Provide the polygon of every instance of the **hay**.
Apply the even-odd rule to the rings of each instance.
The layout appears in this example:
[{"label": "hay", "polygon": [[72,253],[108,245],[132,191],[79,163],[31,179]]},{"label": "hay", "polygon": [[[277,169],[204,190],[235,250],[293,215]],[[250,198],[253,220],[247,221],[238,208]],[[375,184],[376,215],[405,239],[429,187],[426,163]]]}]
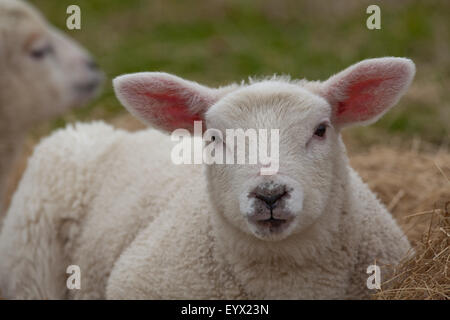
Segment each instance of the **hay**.
[{"label": "hay", "polygon": [[414,256],[404,261],[395,268],[393,276],[389,279],[383,279],[382,288],[373,298],[378,299],[450,299],[450,154],[442,152],[434,155],[422,153],[415,151],[399,151],[384,147],[372,148],[368,153],[357,155],[351,158],[352,165],[358,170],[363,178],[387,206],[407,235],[416,251]]},{"label": "hay", "polygon": [[391,147],[373,147],[368,152],[360,153],[350,157],[351,164],[359,173],[363,179],[387,207],[403,229],[414,246],[419,245],[423,234],[428,231],[430,216],[438,209],[442,209],[450,199],[450,153],[444,152],[434,153],[423,153],[413,150],[397,150]]},{"label": "hay", "polygon": [[[382,284],[382,289],[373,297],[377,299],[413,299],[418,300],[441,299],[450,300],[450,201],[446,208],[434,210],[429,226],[429,230],[424,234],[422,239],[416,246],[416,254],[399,265],[396,269],[393,277]],[[388,290],[383,288],[388,286]],[[437,224],[433,222],[437,220]]]}]

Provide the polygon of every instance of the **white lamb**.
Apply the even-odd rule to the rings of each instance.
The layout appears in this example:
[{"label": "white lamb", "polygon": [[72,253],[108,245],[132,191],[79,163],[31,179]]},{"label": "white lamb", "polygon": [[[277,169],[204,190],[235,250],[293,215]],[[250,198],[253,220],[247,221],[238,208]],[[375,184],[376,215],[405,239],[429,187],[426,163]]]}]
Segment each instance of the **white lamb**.
[{"label": "white lamb", "polygon": [[[38,146],[14,197],[0,237],[0,285],[3,295],[12,298],[102,298],[125,299],[194,298],[199,299],[368,298],[370,291],[367,287],[367,267],[376,263],[380,266],[382,280],[387,275],[385,266],[397,264],[410,250],[409,242],[385,208],[349,166],[340,131],[349,125],[373,123],[396,103],[411,83],[415,70],[413,62],[403,58],[381,58],[362,61],[323,82],[293,81],[277,78],[213,89],[164,73],[140,73],[121,76],[113,81],[117,96],[129,111],[161,131],[170,132],[178,128],[192,129],[193,120],[203,120],[204,127],[224,133],[227,128],[275,128],[280,130],[279,171],[272,175],[260,175],[261,165],[206,164],[204,173],[201,165],[174,165],[170,159],[172,144],[169,137],[153,129],[132,133],[116,130],[104,123],[80,124],[57,132]],[[66,267],[77,264],[81,271],[81,290],[68,290],[66,286]],[[221,143],[217,137],[212,143]]]},{"label": "white lamb", "polygon": [[84,104],[94,96],[98,91],[102,76],[91,57],[73,41],[68,38],[48,24],[38,11],[25,2],[17,0],[0,0],[0,179],[0,222],[1,219],[7,181],[15,160],[19,154],[25,137],[30,128],[39,123],[62,114],[72,107]]}]

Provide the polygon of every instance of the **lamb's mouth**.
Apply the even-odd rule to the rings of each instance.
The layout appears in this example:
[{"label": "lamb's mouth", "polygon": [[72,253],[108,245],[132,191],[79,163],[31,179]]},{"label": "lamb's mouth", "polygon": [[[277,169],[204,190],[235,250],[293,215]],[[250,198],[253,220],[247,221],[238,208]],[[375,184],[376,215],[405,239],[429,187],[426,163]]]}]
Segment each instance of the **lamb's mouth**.
[{"label": "lamb's mouth", "polygon": [[271,217],[268,219],[256,221],[259,226],[271,229],[276,229],[280,228],[283,224],[287,223],[289,221],[286,219],[279,219],[272,217]]},{"label": "lamb's mouth", "polygon": [[269,218],[265,219],[255,220],[251,221],[257,228],[258,230],[264,234],[277,234],[282,232],[287,229],[293,220],[293,218],[285,218],[287,219],[275,218],[272,214]]},{"label": "lamb's mouth", "polygon": [[73,87],[73,88],[77,95],[78,103],[76,103],[80,105],[88,101],[94,97],[100,92],[102,83],[103,83],[103,73],[99,73],[94,76],[88,81],[81,83],[76,83]]}]

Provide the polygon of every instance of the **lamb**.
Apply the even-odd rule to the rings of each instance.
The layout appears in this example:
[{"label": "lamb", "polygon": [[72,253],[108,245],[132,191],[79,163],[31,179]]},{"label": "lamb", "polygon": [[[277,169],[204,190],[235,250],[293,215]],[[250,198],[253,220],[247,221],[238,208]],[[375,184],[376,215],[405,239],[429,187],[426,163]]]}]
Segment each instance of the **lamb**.
[{"label": "lamb", "polygon": [[[392,217],[349,164],[340,131],[347,126],[373,123],[392,107],[407,90],[415,73],[414,62],[405,58],[386,57],[359,62],[323,82],[295,81],[277,77],[213,89],[169,74],[156,72],[130,74],[117,77],[113,82],[117,97],[128,110],[154,128],[133,133],[117,130],[104,123],[78,124],[56,132],[37,147],[11,204],[0,238],[0,291],[8,298],[134,299],[361,299],[369,297],[367,267],[376,264],[381,268],[381,280],[388,276],[389,268],[412,252],[409,242]],[[195,119],[218,134],[228,128],[278,128],[280,136],[278,173],[260,175],[261,164],[249,165],[218,164],[198,165],[176,165],[171,162],[171,152],[174,142],[165,134],[179,128],[192,130]],[[66,286],[66,267],[77,264],[81,271],[81,290],[69,290]],[[209,143],[220,145],[220,138],[211,138]]]},{"label": "lamb", "polygon": [[36,9],[21,0],[0,0],[0,154],[0,219],[3,205],[6,209],[5,193],[8,184],[7,180],[17,157],[20,153],[25,135],[35,125],[62,114],[73,107],[82,105],[93,98],[98,92],[103,77],[94,61],[87,52],[76,43],[48,24]]}]

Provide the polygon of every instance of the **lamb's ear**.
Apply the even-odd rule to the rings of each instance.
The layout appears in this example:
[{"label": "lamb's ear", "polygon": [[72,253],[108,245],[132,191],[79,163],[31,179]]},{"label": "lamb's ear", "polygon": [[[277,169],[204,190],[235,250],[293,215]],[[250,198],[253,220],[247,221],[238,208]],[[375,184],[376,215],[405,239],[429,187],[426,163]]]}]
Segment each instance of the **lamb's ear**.
[{"label": "lamb's ear", "polygon": [[395,105],[408,88],[415,74],[415,66],[411,59],[388,57],[386,58],[368,59],[351,66],[339,73],[333,76],[323,83],[321,88],[322,94],[328,101],[331,105],[333,109],[333,121],[337,127],[344,127],[349,125],[360,124],[364,125],[372,123],[376,121],[393,106]]},{"label": "lamb's ear", "polygon": [[217,90],[206,87],[190,81],[185,80],[170,74],[157,72],[144,72],[124,75],[117,77],[113,80],[113,84],[116,95],[121,103],[125,106],[130,113],[152,126],[159,129],[170,132],[176,129],[183,128],[193,131],[194,121],[203,121],[205,111],[217,101],[219,97]]}]

